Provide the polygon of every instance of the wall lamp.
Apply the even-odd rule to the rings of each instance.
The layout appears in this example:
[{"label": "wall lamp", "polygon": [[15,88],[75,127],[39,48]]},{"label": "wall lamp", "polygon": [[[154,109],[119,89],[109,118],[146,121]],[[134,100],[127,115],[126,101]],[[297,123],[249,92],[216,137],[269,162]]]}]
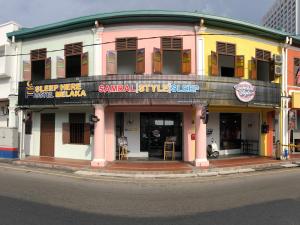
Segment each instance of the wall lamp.
[{"label": "wall lamp", "polygon": [[100,120],[96,115],[92,114],[90,114],[89,119],[90,122],[92,123],[96,123],[100,121]]}]

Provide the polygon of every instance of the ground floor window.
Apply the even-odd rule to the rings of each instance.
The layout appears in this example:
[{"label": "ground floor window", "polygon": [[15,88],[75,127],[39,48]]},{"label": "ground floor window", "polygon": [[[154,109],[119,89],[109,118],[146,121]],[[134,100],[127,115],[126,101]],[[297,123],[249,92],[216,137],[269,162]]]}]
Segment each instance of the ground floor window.
[{"label": "ground floor window", "polygon": [[69,115],[70,133],[70,143],[73,144],[84,144],[84,134],[85,118],[85,114],[83,113],[70,113]]}]

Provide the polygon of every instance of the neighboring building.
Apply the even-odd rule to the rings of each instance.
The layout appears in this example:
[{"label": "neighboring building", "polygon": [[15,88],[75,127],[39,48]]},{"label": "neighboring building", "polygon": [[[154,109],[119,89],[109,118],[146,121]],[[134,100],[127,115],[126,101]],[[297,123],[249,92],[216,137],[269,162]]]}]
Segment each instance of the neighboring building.
[{"label": "neighboring building", "polygon": [[18,132],[17,128],[18,126],[16,106],[17,106],[18,80],[19,81],[18,77],[19,71],[17,71],[17,62],[18,57],[14,55],[18,52],[18,47],[13,41],[7,38],[7,33],[15,31],[21,28],[17,23],[11,21],[0,25],[0,131],[1,135],[0,142],[0,158],[18,158]]},{"label": "neighboring building", "polygon": [[[16,127],[15,114],[14,110],[17,103],[17,84],[18,82],[16,68],[17,67],[16,62],[17,57],[12,55],[16,53],[14,44],[9,41],[7,37],[7,33],[15,31],[19,29],[21,26],[14,22],[9,22],[0,25],[0,91],[0,127]],[[12,56],[6,56],[11,54]],[[11,100],[11,106],[10,102]],[[11,119],[11,121],[8,120]]]},{"label": "neighboring building", "polygon": [[[23,115],[26,134],[21,139],[21,153],[33,156],[44,156],[91,160],[92,166],[104,166],[106,162],[118,160],[118,138],[126,136],[128,140],[129,157],[156,160],[163,159],[164,143],[169,136],[175,138],[176,159],[194,163],[198,166],[208,166],[206,147],[214,139],[223,155],[250,153],[263,156],[273,156],[275,141],[281,139],[280,126],[280,92],[281,72],[275,69],[274,55],[281,56],[286,33],[235,20],[196,13],[161,11],[132,11],[101,14],[64,21],[57,23],[9,33],[8,37],[22,43],[22,53],[30,53],[20,57],[24,81],[19,83],[19,95],[18,103]],[[207,108],[210,112],[208,123],[205,118]]]},{"label": "neighboring building", "polygon": [[[299,153],[300,151],[300,92],[300,45],[296,42],[300,41],[298,37],[293,37],[293,43],[296,43],[291,46],[288,46],[287,50],[287,77],[286,81],[287,85],[283,90],[283,93],[287,100],[285,107],[288,112],[286,118],[284,118],[284,123],[286,124],[285,129],[285,133],[287,140],[285,143],[298,145],[296,148],[290,146],[290,150],[294,153]],[[286,145],[285,147],[287,150],[288,148]]]},{"label": "neighboring building", "polygon": [[295,34],[299,35],[300,33],[300,4],[299,0],[277,0],[273,5],[266,15],[263,18],[262,22],[264,26],[279,30],[283,30],[291,34]]}]

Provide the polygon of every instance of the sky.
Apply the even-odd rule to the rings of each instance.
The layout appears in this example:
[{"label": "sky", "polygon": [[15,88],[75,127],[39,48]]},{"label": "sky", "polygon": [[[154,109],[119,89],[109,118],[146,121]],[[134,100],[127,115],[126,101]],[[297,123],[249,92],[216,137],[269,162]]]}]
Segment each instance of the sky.
[{"label": "sky", "polygon": [[0,23],[8,22],[12,20],[20,24],[24,27],[33,27],[43,25],[68,19],[83,16],[105,12],[121,11],[126,10],[151,9],[189,11],[193,12],[195,11],[242,20],[258,24],[260,24],[263,16],[276,0],[50,0],[46,1],[42,0],[0,0],[1,10],[0,19]]}]

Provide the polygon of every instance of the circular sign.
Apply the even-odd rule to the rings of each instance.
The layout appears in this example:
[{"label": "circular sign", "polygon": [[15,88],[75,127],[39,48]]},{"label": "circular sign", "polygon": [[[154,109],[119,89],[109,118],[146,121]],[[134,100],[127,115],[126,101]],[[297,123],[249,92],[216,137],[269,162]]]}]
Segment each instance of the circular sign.
[{"label": "circular sign", "polygon": [[234,85],[235,92],[238,99],[243,102],[249,102],[253,100],[255,96],[256,92],[256,87],[254,86],[250,83],[246,81],[243,81],[238,84]]}]

